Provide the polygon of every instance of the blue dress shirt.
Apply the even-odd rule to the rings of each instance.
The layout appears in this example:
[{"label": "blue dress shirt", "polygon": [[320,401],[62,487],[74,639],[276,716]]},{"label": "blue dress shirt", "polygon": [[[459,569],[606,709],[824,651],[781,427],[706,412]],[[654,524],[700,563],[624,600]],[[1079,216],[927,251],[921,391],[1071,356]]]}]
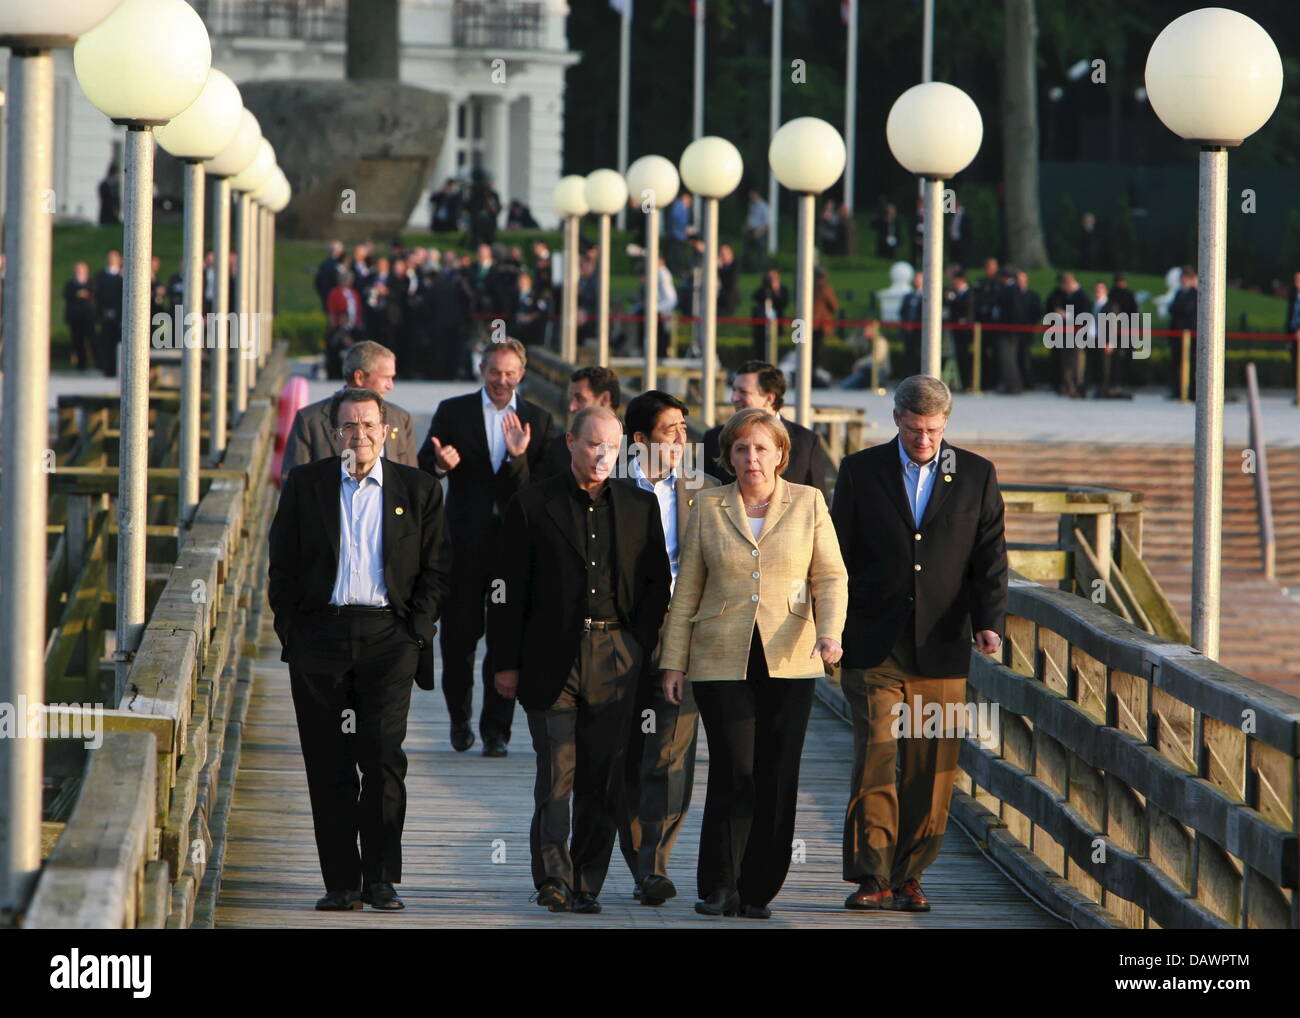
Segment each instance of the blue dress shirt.
[{"label": "blue dress shirt", "polygon": [[339,500],[340,540],[338,569],[330,603],[334,605],[386,606],[388,602],[384,573],[382,535],[383,515],[383,462],[381,458],[376,460],[368,475],[358,483],[343,466]]},{"label": "blue dress shirt", "polygon": [[898,442],[899,453],[903,471],[903,479],[908,502],[912,509],[915,526],[919,527],[924,516],[933,487],[934,479],[938,466],[938,452],[926,465],[918,464],[911,459],[904,448],[900,438]]}]

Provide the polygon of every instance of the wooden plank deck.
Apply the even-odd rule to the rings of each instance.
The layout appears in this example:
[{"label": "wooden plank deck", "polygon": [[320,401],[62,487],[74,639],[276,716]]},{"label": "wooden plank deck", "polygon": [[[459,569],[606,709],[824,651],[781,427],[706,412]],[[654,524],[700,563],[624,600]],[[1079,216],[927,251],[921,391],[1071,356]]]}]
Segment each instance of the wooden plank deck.
[{"label": "wooden plank deck", "polygon": [[509,758],[485,759],[479,744],[463,755],[451,750],[443,693],[414,690],[406,747],[408,808],[404,840],[403,912],[317,913],[312,906],[322,890],[286,666],[278,661],[279,647],[266,610],[230,820],[223,876],[215,920],[219,928],[656,927],[686,926],[932,928],[1066,928],[1065,924],[1039,907],[984,858],[960,828],[951,823],[939,861],[926,873],[925,888],[935,910],[928,914],[847,912],[841,905],[850,887],[840,877],[840,835],[852,749],[850,729],[819,702],[815,702],[803,758],[796,836],[805,842],[805,861],[795,861],[769,921],[710,918],[695,914],[695,864],[707,773],[707,749],[702,731],[694,806],[677,844],[671,874],[681,895],[659,909],[642,906],[631,898],[632,881],[616,847],[601,900],[601,915],[552,914],[531,903],[528,842],[534,762],[522,709],[517,713]]}]

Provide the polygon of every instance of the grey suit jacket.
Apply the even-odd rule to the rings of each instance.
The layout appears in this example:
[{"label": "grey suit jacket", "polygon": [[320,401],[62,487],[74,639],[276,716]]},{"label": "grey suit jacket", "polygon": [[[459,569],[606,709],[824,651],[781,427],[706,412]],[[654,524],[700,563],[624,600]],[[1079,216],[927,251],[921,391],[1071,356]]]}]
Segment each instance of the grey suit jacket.
[{"label": "grey suit jacket", "polygon": [[[300,409],[296,415],[286,443],[282,466],[282,479],[296,466],[339,454],[339,449],[332,435],[329,420],[330,397]],[[409,466],[417,466],[416,451],[410,414],[395,404],[385,401],[389,431],[383,454],[386,459]]]}]

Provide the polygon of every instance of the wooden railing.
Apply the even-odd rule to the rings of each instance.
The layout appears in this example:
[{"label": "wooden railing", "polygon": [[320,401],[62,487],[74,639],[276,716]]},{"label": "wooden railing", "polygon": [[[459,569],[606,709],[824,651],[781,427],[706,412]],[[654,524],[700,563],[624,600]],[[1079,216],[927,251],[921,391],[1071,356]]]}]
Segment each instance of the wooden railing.
[{"label": "wooden railing", "polygon": [[[127,691],[114,709],[101,711],[103,744],[91,752],[66,825],[46,824],[51,847],[25,918],[26,927],[105,928],[210,925],[215,902],[217,862],[224,845],[224,819],[247,699],[252,647],[245,644],[246,633],[256,632],[266,555],[266,535],[276,493],[267,480],[276,419],[276,401],[287,370],[282,346],[260,374],[250,405],[231,434],[220,471],[205,471],[206,488],[192,526],[174,539],[183,541],[153,599],[148,624],[127,676]],[[51,477],[52,491],[75,498],[106,499],[116,492],[115,470],[97,464],[59,467]],[[175,496],[176,470],[160,467],[150,469],[149,484],[154,497]],[[89,428],[111,437],[109,408],[91,409]],[[52,716],[84,715],[86,708],[73,704],[47,708]],[[104,524],[101,520],[93,546],[104,553]],[[153,414],[163,414],[169,397],[162,396]],[[62,631],[55,636],[54,648],[73,635]]]},{"label": "wooden railing", "polygon": [[1016,576],[1009,591],[1009,613],[1001,661],[973,652],[967,685],[973,703],[997,704],[996,739],[962,743],[960,788],[973,797],[954,804],[954,815],[1033,887],[1068,881],[1077,917],[1090,924],[1148,928],[1300,928],[1300,825],[1300,700],[1236,674],[1186,646],[1144,632],[1090,601]]}]

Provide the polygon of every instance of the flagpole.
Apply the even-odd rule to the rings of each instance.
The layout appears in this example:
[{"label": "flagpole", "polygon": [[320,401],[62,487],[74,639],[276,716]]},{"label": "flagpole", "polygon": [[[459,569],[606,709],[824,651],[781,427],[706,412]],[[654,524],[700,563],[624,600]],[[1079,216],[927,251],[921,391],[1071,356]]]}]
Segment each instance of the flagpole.
[{"label": "flagpole", "polygon": [[847,0],[848,26],[846,88],[846,119],[844,136],[846,148],[846,161],[844,179],[844,201],[851,216],[856,207],[854,186],[857,67],[858,24],[858,0]]},{"label": "flagpole", "polygon": [[[693,128],[693,141],[704,135],[704,60],[706,0],[694,0],[695,32],[694,67]],[[693,205],[694,225],[698,228],[701,221],[701,203],[697,200]]]},{"label": "flagpole", "polygon": [[[619,173],[625,173],[628,166],[628,129],[629,107],[630,51],[630,41],[633,6],[633,0],[621,0],[620,55],[617,168]],[[617,214],[617,226],[620,231],[626,228],[626,204]]]},{"label": "flagpole", "polygon": [[[780,123],[781,59],[782,41],[782,0],[772,0],[772,34],[769,139],[776,134]],[[769,208],[769,223],[767,241],[768,255],[774,255],[778,248],[778,227],[779,183],[769,166],[768,204]]]}]

